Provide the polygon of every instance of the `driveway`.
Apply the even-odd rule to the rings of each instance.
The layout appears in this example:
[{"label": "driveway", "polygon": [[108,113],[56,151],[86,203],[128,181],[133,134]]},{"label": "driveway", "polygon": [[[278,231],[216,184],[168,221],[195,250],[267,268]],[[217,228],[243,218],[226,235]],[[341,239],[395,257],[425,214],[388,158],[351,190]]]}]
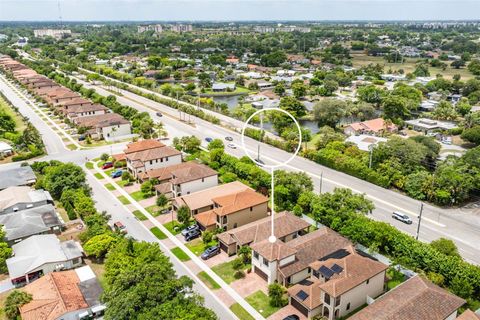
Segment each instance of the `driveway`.
[{"label": "driveway", "polygon": [[297,315],[300,319],[301,320],[306,320],[307,318],[301,313],[299,311],[289,304],[275,313],[266,319],[271,320],[281,320],[288,316],[293,314]]},{"label": "driveway", "polygon": [[246,273],[245,277],[241,279],[235,281],[230,284],[231,287],[240,294],[244,298],[260,290],[267,294],[268,294],[267,282],[263,279],[256,273],[250,272],[251,273]]},{"label": "driveway", "polygon": [[229,257],[222,249],[220,253],[220,254],[217,255],[207,260],[205,260],[205,262],[210,268],[216,265],[223,264],[221,263],[229,262],[233,260],[237,257],[236,255],[232,256]]}]

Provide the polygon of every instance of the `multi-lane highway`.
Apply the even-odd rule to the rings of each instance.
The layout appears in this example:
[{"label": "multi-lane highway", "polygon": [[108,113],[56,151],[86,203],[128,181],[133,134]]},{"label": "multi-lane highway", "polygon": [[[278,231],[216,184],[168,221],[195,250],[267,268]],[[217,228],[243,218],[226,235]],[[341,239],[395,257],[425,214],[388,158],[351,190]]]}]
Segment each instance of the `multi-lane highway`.
[{"label": "multi-lane highway", "polygon": [[[301,157],[297,156],[284,168],[285,170],[304,171],[312,177],[317,193],[322,185],[322,192],[327,192],[339,187],[346,187],[360,193],[365,193],[368,198],[373,201],[376,207],[371,216],[374,219],[388,222],[405,232],[415,236],[418,224],[416,218],[420,211],[420,202],[397,192],[385,189],[362,180],[320,165]],[[457,245],[462,256],[468,261],[478,264],[480,263],[480,250],[476,247],[480,240],[480,209],[446,209],[440,208],[425,203],[419,239],[423,241],[430,241],[443,237],[454,240]],[[245,155],[241,147],[241,137],[239,133],[210,123],[192,116],[193,126],[179,121],[179,112],[169,107],[124,90],[115,89],[122,95],[117,96],[117,100],[121,103],[150,113],[155,120],[161,120],[172,136],[185,135],[195,135],[203,140],[207,137],[224,139],[225,136],[233,136],[237,149],[226,148],[226,152],[239,157]],[[265,144],[261,144],[261,159],[272,162],[281,162],[289,158],[291,154],[281,150]],[[407,225],[392,219],[391,215],[393,211],[402,211],[415,219],[413,225]],[[78,81],[88,87],[95,88],[100,95],[112,95],[111,91],[106,90],[100,86],[95,86],[77,78]],[[246,138],[245,142],[248,151],[255,154],[259,142]],[[156,110],[165,115],[160,118],[155,115]],[[229,122],[233,126],[240,130],[237,122]]]}]

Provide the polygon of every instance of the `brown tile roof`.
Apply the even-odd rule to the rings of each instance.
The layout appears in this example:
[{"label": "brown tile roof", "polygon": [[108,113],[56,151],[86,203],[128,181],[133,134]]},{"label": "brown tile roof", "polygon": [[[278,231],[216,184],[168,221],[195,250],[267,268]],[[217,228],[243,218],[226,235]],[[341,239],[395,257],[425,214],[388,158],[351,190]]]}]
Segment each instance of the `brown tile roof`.
[{"label": "brown tile roof", "polygon": [[[299,302],[310,310],[312,310],[316,308],[322,304],[321,295],[321,290],[319,285],[321,284],[320,280],[312,277],[307,281],[303,281],[287,289],[288,295]],[[305,300],[302,300],[296,296],[300,291],[304,291],[308,296]]]},{"label": "brown tile roof", "polygon": [[466,301],[437,286],[420,276],[415,276],[377,299],[371,304],[348,319],[353,320],[369,320],[373,319],[380,320],[444,320],[465,303]]},{"label": "brown tile roof", "polygon": [[[236,243],[241,246],[252,243],[258,242],[267,239],[271,234],[271,217],[266,217],[242,226],[225,232],[219,235],[218,238],[227,245],[229,244]],[[284,211],[274,215],[274,233],[277,238],[281,238],[300,231],[310,226],[306,221],[288,212]]]},{"label": "brown tile roof", "polygon": [[347,250],[350,254],[344,258],[338,259],[333,258],[323,261],[316,261],[309,265],[311,268],[317,270],[322,266],[330,268],[335,264],[343,268],[343,271],[335,275],[328,281],[320,285],[321,290],[336,298],[349,291],[360,284],[386,270],[388,266],[376,260],[358,254],[353,246],[348,246]]},{"label": "brown tile roof", "polygon": [[480,315],[479,315],[468,309],[466,311],[462,313],[458,318],[457,316],[457,320],[480,320]]},{"label": "brown tile roof", "polygon": [[292,240],[287,243],[292,249],[293,247],[296,251],[295,258],[295,262],[287,265],[279,269],[280,273],[286,278],[308,267],[310,263],[314,262],[316,260],[324,257],[338,250],[351,245],[351,242],[334,231],[326,227],[322,228],[310,233]]},{"label": "brown tile roof", "polygon": [[238,181],[234,181],[226,184],[220,185],[200,191],[191,194],[178,197],[174,200],[179,207],[185,205],[191,209],[189,210],[194,210],[205,207],[213,205],[213,198],[216,197],[242,191],[250,188],[244,184]]},{"label": "brown tile roof", "polygon": [[73,269],[68,271],[56,272],[50,273],[27,285],[22,290],[31,294],[33,298],[33,300],[19,308],[22,320],[54,320],[69,312],[88,308],[88,305],[83,296],[78,286],[80,280]]},{"label": "brown tile roof", "polygon": [[172,180],[172,184],[179,184],[204,178],[212,176],[217,175],[217,172],[204,164],[200,164],[194,161],[190,161],[166,167],[155,169],[150,170],[141,174],[139,178],[146,179],[151,179],[156,178],[161,181],[166,180]]},{"label": "brown tile roof", "polygon": [[120,115],[115,113],[105,113],[107,114],[96,115],[77,118],[73,120],[76,125],[81,127],[92,128],[101,128],[116,125],[122,124],[126,124],[130,123]]},{"label": "brown tile roof", "polygon": [[164,144],[157,140],[151,139],[147,139],[145,140],[141,140],[134,142],[128,144],[127,147],[128,148],[123,151],[127,154],[157,148],[166,146]]},{"label": "brown tile roof", "polygon": [[160,185],[155,185],[155,189],[158,193],[165,194],[172,192],[172,184],[169,182],[165,182],[167,183],[158,184]]},{"label": "brown tile roof", "polygon": [[113,155],[112,156],[115,161],[121,161],[126,160],[126,155],[125,153],[122,153]]},{"label": "brown tile roof", "polygon": [[277,239],[274,243],[271,242],[267,239],[264,240],[251,245],[252,250],[258,253],[263,257],[269,261],[278,261],[285,258],[295,254],[296,251],[285,243]]},{"label": "brown tile roof", "polygon": [[206,227],[208,227],[216,224],[216,219],[217,215],[215,214],[214,210],[208,210],[194,215],[195,220],[203,226]]},{"label": "brown tile roof", "polygon": [[70,100],[66,101],[60,101],[60,102],[55,104],[55,106],[67,106],[84,104],[88,104],[88,103],[92,104],[93,103],[89,100],[80,97]]},{"label": "brown tile roof", "polygon": [[216,214],[220,216],[228,215],[235,212],[267,202],[268,198],[250,189],[218,197],[211,199],[221,207],[214,209]]},{"label": "brown tile roof", "polygon": [[69,106],[67,112],[68,113],[70,114],[75,113],[89,112],[100,111],[105,111],[105,112],[109,109],[100,104],[85,104],[83,105],[79,105]]},{"label": "brown tile roof", "polygon": [[168,157],[176,155],[181,155],[181,152],[172,147],[166,146],[161,146],[163,147],[158,147],[132,153],[127,153],[127,159],[133,162],[138,162],[142,163],[141,166],[143,166],[143,162],[146,162],[152,160]]},{"label": "brown tile roof", "polygon": [[375,118],[377,119],[368,120],[366,121],[353,123],[348,126],[351,127],[355,130],[357,131],[364,130],[374,132],[379,132],[386,129],[389,130],[394,130],[398,127],[394,124],[389,124],[387,128],[387,123],[385,122],[383,118]]}]

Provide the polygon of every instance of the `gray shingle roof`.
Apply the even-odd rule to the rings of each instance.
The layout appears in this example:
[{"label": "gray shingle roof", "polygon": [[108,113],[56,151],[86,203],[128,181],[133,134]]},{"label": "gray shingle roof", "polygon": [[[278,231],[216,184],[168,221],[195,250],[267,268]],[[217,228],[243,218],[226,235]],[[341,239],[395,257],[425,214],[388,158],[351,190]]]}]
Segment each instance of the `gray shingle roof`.
[{"label": "gray shingle roof", "polygon": [[4,189],[10,186],[19,186],[31,184],[36,181],[36,177],[31,167],[27,166],[25,167],[21,167],[7,170],[3,171],[0,171],[0,190]]}]

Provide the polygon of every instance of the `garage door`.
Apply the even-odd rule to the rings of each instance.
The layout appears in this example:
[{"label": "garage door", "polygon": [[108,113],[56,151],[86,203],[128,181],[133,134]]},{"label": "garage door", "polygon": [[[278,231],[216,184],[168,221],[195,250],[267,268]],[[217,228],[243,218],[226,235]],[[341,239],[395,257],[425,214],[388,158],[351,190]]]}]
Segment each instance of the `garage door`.
[{"label": "garage door", "polygon": [[255,268],[255,273],[265,280],[266,281],[268,281],[268,277],[266,273],[265,273],[261,270],[259,268]]},{"label": "garage door", "polygon": [[226,253],[228,254],[228,246],[221,241],[219,241],[220,246],[221,250],[222,250]]},{"label": "garage door", "polygon": [[292,297],[291,301],[291,305],[293,306],[300,312],[307,317],[308,317],[308,309],[305,307],[295,299]]}]

